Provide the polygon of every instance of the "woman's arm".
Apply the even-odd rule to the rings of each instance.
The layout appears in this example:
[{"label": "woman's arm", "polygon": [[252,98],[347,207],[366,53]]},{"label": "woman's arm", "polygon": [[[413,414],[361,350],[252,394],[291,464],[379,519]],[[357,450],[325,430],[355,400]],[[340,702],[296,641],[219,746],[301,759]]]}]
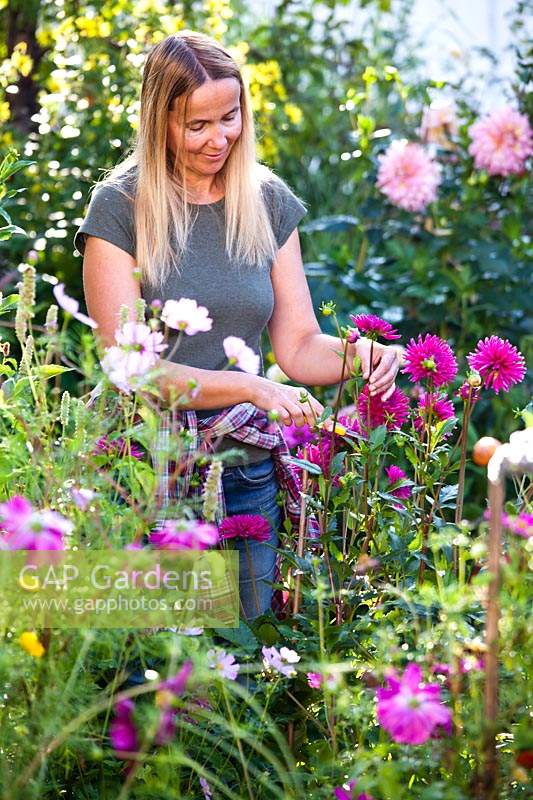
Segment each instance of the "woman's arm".
[{"label": "woman's arm", "polygon": [[[264,410],[275,410],[279,415],[281,421],[287,424],[293,422],[298,425],[313,422],[313,416],[308,402],[302,405],[299,401],[300,388],[278,384],[263,377],[234,370],[229,371],[200,369],[160,359],[157,383],[163,398],[168,403],[174,402],[177,398],[190,394],[190,380],[194,379],[199,387],[190,401],[180,404],[180,408],[209,409],[222,408],[244,402],[251,402]],[[134,273],[137,261],[120,248],[101,238],[88,235],[86,242],[83,266],[83,275],[85,298],[89,314],[98,323],[97,340],[101,348],[115,345],[115,333],[119,323],[121,305],[130,307],[130,319],[134,319],[135,303],[141,296],[139,282]],[[320,415],[323,409],[322,405],[309,395],[309,400],[316,415]]]},{"label": "woman's arm", "polygon": [[[322,333],[315,315],[302,261],[298,232],[296,229],[278,253],[272,269],[272,279],[275,300],[274,311],[268,326],[270,338],[277,363],[291,380],[309,385],[330,385],[341,382],[342,358],[336,353],[343,352],[343,343],[339,338]],[[371,392],[383,394],[385,399],[395,390],[394,380],[399,367],[401,348],[384,346],[375,342],[372,349],[374,366],[370,381]],[[366,379],[369,374],[371,342],[362,338],[348,349],[349,368],[356,353],[361,359],[363,374]],[[348,368],[344,377],[348,378]]]}]

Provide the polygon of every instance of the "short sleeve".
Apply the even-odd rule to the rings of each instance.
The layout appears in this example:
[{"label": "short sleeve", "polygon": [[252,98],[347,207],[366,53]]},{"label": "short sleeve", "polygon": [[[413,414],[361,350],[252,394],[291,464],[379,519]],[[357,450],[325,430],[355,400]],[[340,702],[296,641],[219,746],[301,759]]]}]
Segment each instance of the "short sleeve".
[{"label": "short sleeve", "polygon": [[296,196],[283,180],[276,176],[276,179],[268,184],[269,189],[266,195],[272,217],[273,230],[279,249],[283,246],[292,232],[307,212],[306,207]]},{"label": "short sleeve", "polygon": [[77,250],[83,255],[85,249],[86,235],[93,235],[108,241],[122,249],[135,258],[136,254],[134,223],[133,201],[114,186],[103,184],[95,189],[90,201],[85,218],[75,234],[73,242]]}]

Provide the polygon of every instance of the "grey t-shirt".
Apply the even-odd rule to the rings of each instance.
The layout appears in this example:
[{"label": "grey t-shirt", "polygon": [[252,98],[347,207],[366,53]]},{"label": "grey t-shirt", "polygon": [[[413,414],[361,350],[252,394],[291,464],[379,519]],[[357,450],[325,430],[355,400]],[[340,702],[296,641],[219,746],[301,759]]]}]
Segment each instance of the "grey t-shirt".
[{"label": "grey t-shirt", "polygon": [[[172,272],[161,292],[141,284],[141,294],[148,304],[156,298],[164,302],[169,299],[190,298],[207,308],[213,321],[212,330],[191,336],[184,335],[172,358],[173,362],[211,370],[222,370],[227,363],[222,343],[225,337],[232,335],[242,338],[256,353],[260,353],[261,335],[272,315],[274,300],[271,278],[271,264],[260,270],[254,265],[233,262],[228,256],[225,248],[224,215],[225,199],[213,203],[191,206],[197,214],[180,270]],[[75,247],[80,253],[84,252],[86,235],[93,235],[111,242],[135,257],[136,252],[133,203],[114,187],[102,185],[94,190],[85,218],[74,236]],[[263,191],[278,247],[283,245],[306,212],[305,207],[281,179],[277,178],[273,183],[263,183]],[[231,463],[243,463],[263,460],[267,455],[264,449],[228,438],[220,441],[219,450],[237,447],[245,452],[245,457]],[[135,190],[135,172],[130,170],[122,179],[124,189],[133,197]],[[221,409],[197,410],[197,416],[202,419]],[[172,349],[176,337],[170,335],[167,353]],[[261,358],[261,375],[265,374]]]}]

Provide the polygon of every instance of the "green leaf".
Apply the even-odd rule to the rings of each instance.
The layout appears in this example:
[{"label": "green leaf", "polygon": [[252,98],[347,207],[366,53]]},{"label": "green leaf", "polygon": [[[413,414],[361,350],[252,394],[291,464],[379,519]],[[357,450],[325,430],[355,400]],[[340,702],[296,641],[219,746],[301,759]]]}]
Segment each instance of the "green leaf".
[{"label": "green leaf", "polygon": [[69,368],[61,365],[55,365],[42,365],[36,368],[36,371],[41,378],[47,379],[66,372],[73,371],[73,368]]}]

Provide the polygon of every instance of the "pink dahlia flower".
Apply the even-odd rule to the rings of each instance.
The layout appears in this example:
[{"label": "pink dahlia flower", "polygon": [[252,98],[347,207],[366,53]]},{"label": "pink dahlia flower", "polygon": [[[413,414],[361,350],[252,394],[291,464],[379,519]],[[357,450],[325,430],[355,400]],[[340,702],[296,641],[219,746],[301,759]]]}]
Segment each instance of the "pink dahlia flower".
[{"label": "pink dahlia flower", "polygon": [[516,516],[512,516],[507,514],[502,514],[502,522],[504,526],[514,534],[526,538],[533,536],[533,514],[525,512],[523,512]]},{"label": "pink dahlia flower", "polygon": [[16,550],[64,550],[64,536],[72,532],[74,524],[57,512],[49,510],[38,511],[32,505],[24,496],[16,495],[0,505],[0,527],[5,531],[2,540],[7,549]]},{"label": "pink dahlia flower", "polygon": [[178,330],[183,331],[188,335],[194,335],[200,332],[206,332],[211,330],[213,322],[206,307],[198,305],[195,299],[182,298],[179,300],[170,299],[165,302],[161,315],[161,320],[169,327]]},{"label": "pink dahlia flower", "polygon": [[379,157],[380,164],[377,179],[377,186],[387,197],[392,204],[410,212],[423,212],[428,204],[436,200],[437,196],[437,188],[440,182],[440,166],[432,160],[421,145],[402,140],[392,142],[387,151]]},{"label": "pink dahlia flower", "polygon": [[260,542],[264,542],[270,540],[270,524],[266,518],[259,514],[255,515],[241,514],[227,517],[220,523],[219,530],[221,539],[229,539],[240,538]]},{"label": "pink dahlia flower", "polygon": [[182,520],[166,520],[161,530],[153,531],[149,534],[149,542],[155,549],[178,550],[186,549],[195,550],[204,550],[216,544],[219,540],[219,535],[217,527],[209,523],[186,519]]},{"label": "pink dahlia flower", "polygon": [[431,413],[431,425],[435,425],[438,422],[453,418],[455,414],[453,403],[443,395],[429,392],[423,392],[419,400],[417,417],[415,417],[414,426],[417,431],[422,431]]},{"label": "pink dahlia flower", "polygon": [[282,432],[287,446],[291,449],[299,445],[304,445],[316,441],[318,435],[306,424],[299,427],[292,423],[291,425],[283,426]]},{"label": "pink dahlia flower", "polygon": [[240,337],[230,336],[223,339],[223,348],[230,364],[235,365],[245,372],[253,374],[258,374],[260,367],[260,358]]},{"label": "pink dahlia flower", "polygon": [[123,758],[122,753],[136,751],[138,748],[138,740],[136,726],[133,718],[134,706],[134,701],[128,698],[120,701],[115,705],[114,710],[115,716],[110,726],[110,734],[111,744],[117,753],[118,757]]},{"label": "pink dahlia flower", "polygon": [[521,382],[526,372],[525,360],[523,355],[509,341],[493,335],[479,341],[474,351],[467,356],[467,360],[471,368],[479,373],[483,379],[485,388],[493,388],[496,394],[501,390],[507,392],[513,384]]},{"label": "pink dahlia flower", "polygon": [[486,170],[489,175],[499,175],[504,176],[523,173],[526,160],[533,152],[533,132],[527,117],[508,106],[497,110],[475,122],[468,130],[472,141],[469,147],[469,152],[474,158],[475,168]]},{"label": "pink dahlia flower", "polygon": [[454,379],[458,370],[457,362],[452,350],[446,341],[433,334],[426,334],[423,338],[420,334],[417,340],[411,339],[404,352],[404,360],[405,366],[402,372],[407,374],[412,382],[426,381],[433,387],[445,385]]},{"label": "pink dahlia flower", "polygon": [[356,780],[350,780],[349,782],[338,787],[333,790],[334,797],[338,800],[373,800],[372,796],[366,793],[358,793],[356,790]]},{"label": "pink dahlia flower", "polygon": [[368,428],[373,429],[382,425],[386,425],[388,430],[392,430],[400,428],[408,418],[409,412],[409,399],[400,389],[396,388],[390,397],[383,401],[381,395],[369,395],[368,385],[366,385],[361,392],[359,396],[358,403],[359,413],[363,424]]},{"label": "pink dahlia flower", "polygon": [[[410,497],[412,492],[412,489],[410,485],[401,485],[400,482],[404,482],[408,480],[406,473],[402,469],[395,465],[391,465],[385,468],[385,472],[387,476],[389,486],[388,491],[390,494],[401,499],[406,499]],[[391,487],[397,487],[395,488],[389,488]]]},{"label": "pink dahlia flower", "polygon": [[440,686],[436,684],[423,684],[422,679],[422,672],[418,664],[409,664],[400,679],[395,675],[387,677],[387,687],[377,689],[377,716],[379,724],[389,733],[394,741],[403,744],[422,744],[437,733],[439,728],[450,734],[452,719],[451,712],[440,700]]},{"label": "pink dahlia flower", "polygon": [[392,340],[401,338],[400,334],[393,328],[391,324],[377,316],[372,314],[360,314],[358,315],[350,315],[350,319],[354,324],[361,334],[365,335],[368,338],[376,340],[380,338],[388,340]]}]

